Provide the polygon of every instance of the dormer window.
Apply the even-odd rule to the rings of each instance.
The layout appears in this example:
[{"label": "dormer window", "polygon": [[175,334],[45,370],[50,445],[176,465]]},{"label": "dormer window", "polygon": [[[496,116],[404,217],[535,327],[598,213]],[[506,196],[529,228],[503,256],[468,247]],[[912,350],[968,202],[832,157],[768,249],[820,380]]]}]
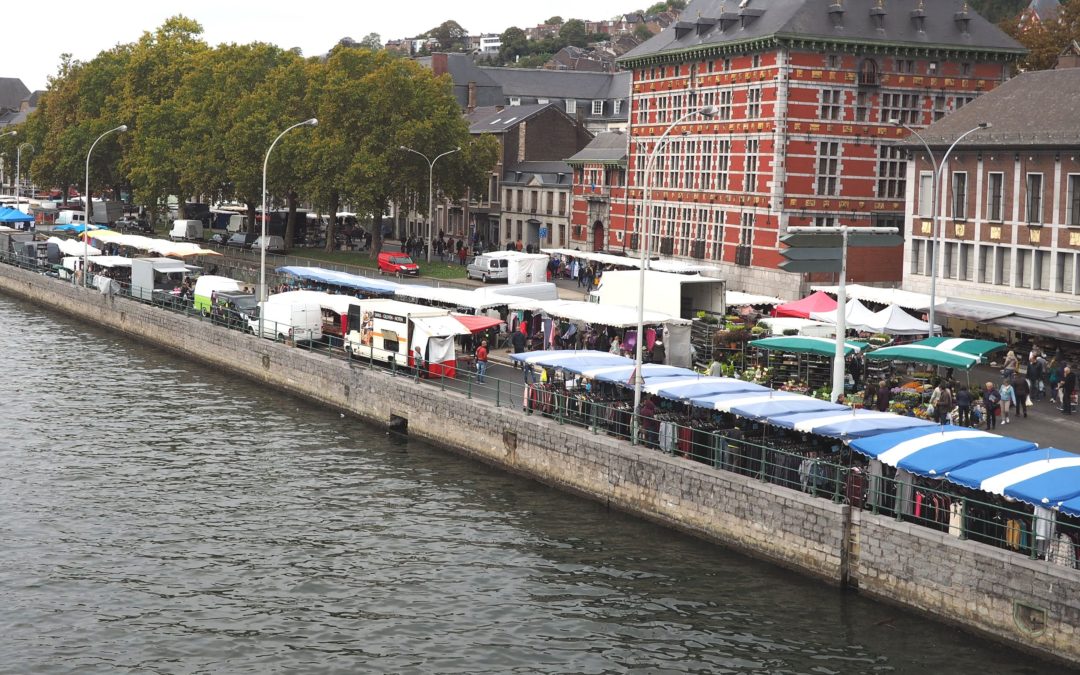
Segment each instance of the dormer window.
[{"label": "dormer window", "polygon": [[573,99],[566,99],[565,102],[565,110],[567,114],[572,115],[576,114],[577,110],[577,101]]},{"label": "dormer window", "polygon": [[591,114],[594,116],[601,116],[603,113],[603,100],[592,100]]},{"label": "dormer window", "polygon": [[521,105],[521,101],[520,97],[510,97],[509,100],[509,105],[512,106],[519,106]]}]

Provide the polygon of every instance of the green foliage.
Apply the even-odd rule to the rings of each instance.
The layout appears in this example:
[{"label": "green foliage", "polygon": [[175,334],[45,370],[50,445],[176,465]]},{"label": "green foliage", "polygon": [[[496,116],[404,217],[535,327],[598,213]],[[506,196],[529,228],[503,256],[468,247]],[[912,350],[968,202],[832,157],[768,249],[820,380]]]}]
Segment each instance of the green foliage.
[{"label": "green foliage", "polygon": [[970,0],[970,5],[973,10],[988,20],[996,23],[1008,19],[1015,19],[1029,3],[1030,0]]},{"label": "green foliage", "polygon": [[643,23],[641,23],[635,27],[634,31],[634,35],[637,39],[642,41],[647,40],[652,37],[653,34],[649,27]]},{"label": "green foliage", "polygon": [[1057,20],[1032,24],[1026,22],[1022,27],[1016,18],[1007,19],[1000,24],[1001,28],[1020,42],[1030,51],[1020,65],[1021,70],[1041,70],[1054,68],[1060,53],[1068,47],[1073,40],[1080,40],[1080,0],[1067,0],[1061,4]]},{"label": "green foliage", "polygon": [[521,29],[517,27],[510,27],[501,34],[501,44],[499,54],[500,60],[505,63],[514,61],[518,57],[527,54],[529,49],[528,39],[525,32]]},{"label": "green foliage", "polygon": [[459,52],[466,51],[467,45],[468,32],[455,21],[449,20],[423,34],[427,37],[433,37],[438,41],[440,50],[450,52]]},{"label": "green foliage", "polygon": [[565,45],[580,47],[585,47],[587,44],[587,33],[585,23],[577,19],[571,19],[562,25],[559,32],[559,37]]},{"label": "green foliage", "polygon": [[545,21],[546,25],[563,25],[563,18],[557,15],[553,16]]},{"label": "green foliage", "polygon": [[381,50],[383,47],[381,36],[377,33],[372,32],[368,34],[360,41],[359,45],[372,50]]}]

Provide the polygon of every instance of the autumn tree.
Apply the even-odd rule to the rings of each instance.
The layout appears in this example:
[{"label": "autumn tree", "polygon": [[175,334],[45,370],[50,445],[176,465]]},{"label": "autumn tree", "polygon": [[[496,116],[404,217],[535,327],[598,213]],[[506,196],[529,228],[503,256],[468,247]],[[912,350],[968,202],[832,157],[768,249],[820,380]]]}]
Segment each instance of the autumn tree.
[{"label": "autumn tree", "polygon": [[456,52],[465,51],[467,46],[468,32],[455,21],[449,19],[426,33],[427,37],[433,37],[439,44],[441,51]]},{"label": "autumn tree", "polygon": [[585,47],[587,44],[587,34],[586,27],[583,21],[576,19],[571,19],[561,26],[559,33],[559,37],[566,45],[578,47]]}]

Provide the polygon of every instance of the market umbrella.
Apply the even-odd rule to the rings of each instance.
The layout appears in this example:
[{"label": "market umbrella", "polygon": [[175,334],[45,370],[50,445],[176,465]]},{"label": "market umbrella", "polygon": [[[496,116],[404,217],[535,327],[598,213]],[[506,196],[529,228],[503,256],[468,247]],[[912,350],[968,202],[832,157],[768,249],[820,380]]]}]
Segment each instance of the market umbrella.
[{"label": "market umbrella", "polygon": [[[767,338],[750,341],[750,345],[767,350],[795,353],[807,353],[825,356],[835,356],[836,339],[818,337],[800,336],[784,336]],[[867,348],[868,343],[856,341],[845,341],[844,354],[849,355],[854,352],[860,352]]]},{"label": "market umbrella", "polygon": [[930,337],[910,344],[917,346],[925,346],[949,352],[957,352],[982,357],[990,353],[1007,348],[1007,344],[987,340],[960,338],[938,337]]},{"label": "market umbrella", "polygon": [[681,378],[672,382],[662,384],[650,383],[644,388],[648,393],[674,400],[687,400],[715,395],[723,395],[744,392],[769,392],[768,388],[764,386],[745,381],[722,377],[701,377],[693,380]]},{"label": "market umbrella", "polygon": [[898,415],[893,413],[873,411],[862,409],[854,409],[849,412],[838,414],[832,411],[807,413],[773,417],[768,420],[769,424],[798,431],[836,438],[858,438],[910,428],[935,426],[933,422],[917,418]]},{"label": "market umbrella", "polygon": [[1027,441],[1006,437],[975,429],[950,425],[945,425],[938,427],[919,427],[852,441],[851,447],[857,451],[877,459],[890,466],[895,466],[920,475],[931,476],[945,476],[950,472],[985,460],[1027,452],[1035,448],[1035,444]]},{"label": "market umbrella", "polygon": [[21,223],[34,222],[34,217],[27,214],[17,209],[5,207],[0,207],[0,223]]},{"label": "market umbrella", "polygon": [[881,348],[867,353],[865,357],[868,360],[887,360],[923,363],[967,370],[981,362],[980,356],[928,346],[913,344],[906,344]]}]

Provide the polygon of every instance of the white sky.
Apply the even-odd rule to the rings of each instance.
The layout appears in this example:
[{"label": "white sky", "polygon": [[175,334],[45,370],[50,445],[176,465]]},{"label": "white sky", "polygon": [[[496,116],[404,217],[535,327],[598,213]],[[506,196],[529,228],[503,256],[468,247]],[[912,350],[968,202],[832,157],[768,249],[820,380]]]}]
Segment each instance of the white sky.
[{"label": "white sky", "polygon": [[198,21],[204,28],[203,38],[212,45],[228,42],[269,42],[285,48],[300,47],[306,56],[324,53],[344,36],[359,40],[374,31],[384,40],[414,36],[452,18],[471,34],[500,33],[509,26],[529,27],[557,14],[565,19],[601,20],[648,6],[648,0],[547,0],[543,2],[512,2],[492,0],[336,0],[311,0],[287,2],[270,0],[54,0],[42,4],[21,0],[4,3],[0,15],[4,25],[27,38],[18,46],[6,50],[0,60],[0,77],[19,77],[30,90],[45,89],[47,76],[55,74],[63,52],[71,53],[75,59],[85,61],[117,44],[135,42],[144,31],[150,31],[161,25],[168,17],[181,14]]}]

